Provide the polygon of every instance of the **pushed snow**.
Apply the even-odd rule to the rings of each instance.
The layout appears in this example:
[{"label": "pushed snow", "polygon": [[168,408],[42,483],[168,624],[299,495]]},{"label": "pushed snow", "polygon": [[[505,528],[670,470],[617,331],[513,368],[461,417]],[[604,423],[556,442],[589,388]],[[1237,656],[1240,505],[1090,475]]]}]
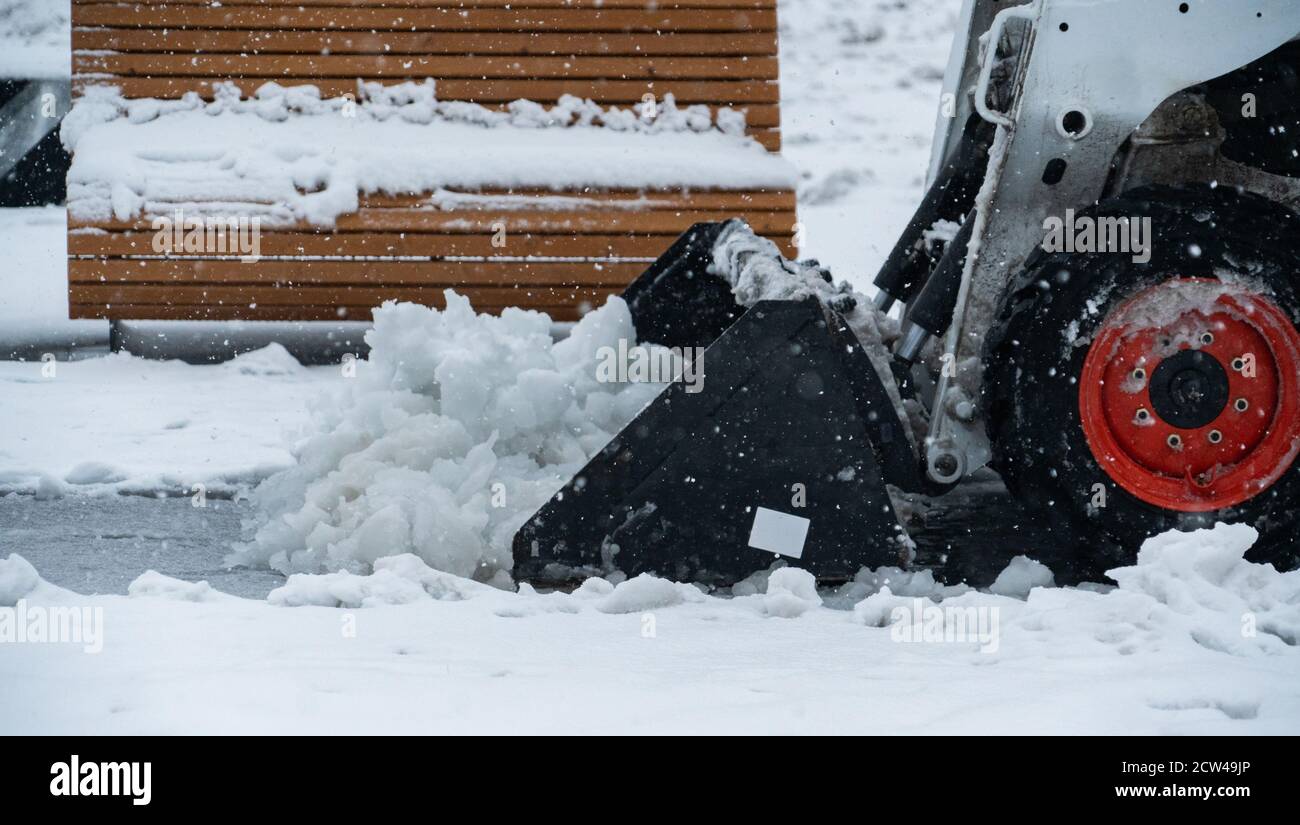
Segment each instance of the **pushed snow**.
[{"label": "pushed snow", "polygon": [[30,486],[36,500],[52,500],[62,498],[68,491],[67,485],[55,477],[47,473],[37,473],[34,484]]},{"label": "pushed snow", "polygon": [[873,594],[887,589],[892,593],[901,596],[914,597],[919,596],[941,598],[959,596],[972,589],[964,584],[946,585],[937,581],[932,571],[927,569],[907,570],[898,567],[886,566],[875,569],[864,568],[859,571],[853,581],[842,586],[837,595],[839,599],[857,602]]},{"label": "pushed snow", "polygon": [[278,343],[271,343],[265,347],[238,355],[224,366],[245,375],[268,376],[282,376],[302,374],[305,369],[284,346]]},{"label": "pushed snow", "polygon": [[822,601],[817,592],[816,580],[809,571],[792,567],[784,567],[771,572],[763,600],[764,612],[770,616],[784,618],[795,618],[812,609],[821,605]]},{"label": "pushed snow", "polygon": [[[233,564],[266,565],[285,573],[339,571],[364,574],[379,557],[410,552],[437,569],[484,581],[513,568],[511,544],[515,531],[662,389],[663,383],[612,382],[594,367],[602,349],[615,350],[636,342],[630,311],[619,297],[575,324],[566,340],[553,343],[549,316],[511,308],[499,317],[475,314],[468,300],[450,291],[445,312],[412,304],[387,304],[375,312],[375,328],[366,335],[372,353],[352,392],[318,411],[319,433],[299,449],[299,466],[264,483],[254,496],[266,519],[253,541],[228,558]],[[883,342],[889,321],[844,285],[835,289],[819,266],[785,261],[771,241],[754,234],[742,221],[731,221],[715,244],[713,271],[732,286],[737,302],[812,296],[842,310],[874,361],[889,361]],[[249,356],[255,364],[284,360],[269,349]],[[887,363],[877,367],[893,389]]]},{"label": "pushed snow", "polygon": [[157,598],[198,603],[223,601],[237,598],[213,589],[207,581],[190,582],[164,575],[152,569],[133,580],[128,587],[128,597],[133,598]]},{"label": "pushed snow", "polygon": [[97,461],[78,463],[64,478],[65,482],[72,485],[88,485],[113,483],[123,480],[124,475],[113,465]]},{"label": "pushed snow", "polygon": [[630,613],[673,606],[691,602],[701,602],[705,600],[704,594],[694,586],[659,578],[649,574],[642,574],[617,584],[610,594],[597,602],[598,609],[605,613]]},{"label": "pushed snow", "polygon": [[1187,625],[1194,639],[1203,646],[1237,655],[1264,652],[1277,653],[1300,644],[1300,571],[1279,574],[1271,565],[1252,564],[1243,557],[1259,536],[1256,530],[1248,525],[1218,525],[1213,529],[1188,533],[1170,532],[1144,542],[1135,566],[1109,571],[1108,575],[1119,583],[1119,591],[1146,595],[1167,609],[1157,616],[1159,621]]},{"label": "pushed snow", "polygon": [[13,607],[21,600],[63,601],[69,592],[47,582],[42,578],[32,564],[19,554],[13,553],[6,558],[0,558],[0,608]]},{"label": "pushed snow", "polygon": [[919,597],[908,598],[894,595],[888,586],[884,586],[878,592],[874,593],[856,604],[853,611],[855,620],[868,627],[886,627],[893,621],[896,609],[905,608]]},{"label": "pushed snow", "polygon": [[17,554],[12,554],[7,558],[0,561],[0,607],[11,607],[38,587],[43,581],[34,567],[21,556]]},{"label": "pushed snow", "polygon": [[1021,554],[1013,558],[1006,568],[999,574],[989,588],[990,592],[999,595],[1020,598],[1026,598],[1032,589],[1039,587],[1052,587],[1055,583],[1054,575],[1048,567]]},{"label": "pushed snow", "polygon": [[285,585],[271,592],[267,599],[273,605],[291,607],[309,605],[350,608],[409,603],[429,599],[455,601],[494,591],[491,587],[430,568],[418,557],[409,553],[376,560],[373,574],[359,575],[344,571],[326,574],[297,574],[290,576]]},{"label": "pushed snow", "polygon": [[598,349],[636,340],[629,310],[619,297],[581,319],[564,341],[554,342],[548,315],[509,308],[500,317],[476,314],[467,299],[449,291],[445,312],[413,304],[387,304],[375,311],[375,326],[366,336],[372,352],[342,395],[315,409],[316,432],[297,448],[298,465],[265,481],[252,496],[265,518],[253,539],[228,559],[235,564],[268,566],[285,573],[369,572],[376,559],[403,553],[413,554],[435,569],[484,581],[512,568],[511,542],[514,532],[664,387],[653,383],[603,383],[595,379]]}]

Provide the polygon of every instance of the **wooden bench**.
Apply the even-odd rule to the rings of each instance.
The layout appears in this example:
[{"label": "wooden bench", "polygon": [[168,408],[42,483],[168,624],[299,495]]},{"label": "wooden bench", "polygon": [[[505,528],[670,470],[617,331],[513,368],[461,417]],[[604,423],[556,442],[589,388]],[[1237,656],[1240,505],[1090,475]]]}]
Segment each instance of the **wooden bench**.
[{"label": "wooden bench", "polygon": [[[248,96],[264,83],[317,86],[325,98],[359,93],[359,83],[435,80],[438,100],[463,100],[498,109],[519,98],[552,104],[562,95],[575,95],[604,106],[635,107],[648,99],[744,111],[748,134],[773,153],[780,149],[776,0],[224,0],[217,6],[206,0],[73,0],[73,94],[96,85],[117,86],[127,98],[176,99],[192,91],[211,101],[216,83],[233,82]],[[507,188],[475,191],[449,207],[445,192],[361,193],[360,209],[329,226],[300,225],[261,232],[261,261],[250,265],[228,257],[155,254],[148,214],[129,220],[69,220],[69,307],[72,318],[146,319],[363,320],[386,298],[442,306],[444,288],[455,287],[486,312],[524,305],[569,320],[623,287],[695,222],[741,216],[792,256],[796,197],[789,188],[736,190],[675,188],[668,190],[586,189],[567,191]],[[503,229],[512,240],[504,250],[492,240]]]}]

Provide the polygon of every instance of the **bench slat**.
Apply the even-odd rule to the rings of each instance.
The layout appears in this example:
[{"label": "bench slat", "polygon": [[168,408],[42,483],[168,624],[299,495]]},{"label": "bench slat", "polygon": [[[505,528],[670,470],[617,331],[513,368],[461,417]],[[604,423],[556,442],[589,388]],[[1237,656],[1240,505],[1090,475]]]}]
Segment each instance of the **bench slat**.
[{"label": "bench slat", "polygon": [[[443,8],[460,9],[485,8],[519,8],[542,9],[568,8],[665,9],[699,8],[712,9],[774,9],[778,0],[222,0],[220,6],[311,7],[321,6],[332,7]],[[215,0],[133,0],[138,5],[161,6],[212,6]],[[72,0],[74,6],[120,5],[127,0]]]},{"label": "bench slat", "polygon": [[[427,304],[442,300],[443,286],[432,286],[427,288],[368,286],[298,286],[279,288],[272,285],[248,286],[119,285],[115,284],[71,284],[69,290],[69,304],[111,306],[116,305],[165,304],[199,306],[222,305],[234,308],[267,307],[303,307],[377,306],[386,300],[415,301]],[[463,290],[472,300],[496,306],[556,306],[585,303],[596,305],[610,295],[619,293],[621,287],[474,287]]]},{"label": "bench slat", "polygon": [[[572,94],[607,105],[639,103],[647,92],[662,97],[671,92],[679,104],[743,105],[749,103],[778,104],[779,88],[776,82],[753,80],[738,81],[540,80],[450,80],[436,83],[438,98],[445,100],[465,100],[481,103],[508,103],[521,98],[546,103],[555,101],[564,94]],[[73,78],[74,91],[80,92],[90,85],[111,85],[119,87],[127,98],[175,99],[193,90],[210,101],[213,96],[212,85],[230,82],[232,78],[120,78],[80,75]],[[305,77],[276,77],[274,81],[286,86],[315,85],[326,98],[357,92],[356,80],[324,79]],[[236,84],[247,93],[255,91],[266,79]]]},{"label": "bench slat", "polygon": [[[340,217],[329,233],[339,235],[375,232],[403,232],[415,234],[454,235],[494,235],[505,230],[505,246],[497,250],[497,255],[510,255],[511,236],[563,235],[605,233],[624,233],[655,235],[679,235],[696,223],[722,221],[734,216],[735,212],[677,211],[654,210],[650,211],[539,211],[525,210],[490,213],[411,209],[363,209]],[[754,212],[749,214],[749,222],[756,232],[769,234],[791,230],[794,217],[791,213]],[[70,222],[70,228],[97,228],[115,232],[144,232],[153,230],[151,218],[126,222],[110,221],[91,223]],[[281,230],[262,227],[261,240],[283,231],[312,231],[313,227],[305,224]]]},{"label": "bench slat", "polygon": [[[268,257],[372,258],[542,258],[635,260],[648,263],[662,254],[671,242],[673,235],[590,234],[573,236],[520,234],[510,238],[508,255],[492,245],[493,237],[486,235],[449,235],[390,233],[265,233],[261,239],[262,255]],[[68,237],[69,254],[73,256],[104,257],[152,256],[154,232],[122,232],[86,234],[73,231]],[[789,233],[769,236],[788,257],[794,255],[794,247]]]},{"label": "bench slat", "polygon": [[78,4],[73,7],[72,25],[151,28],[276,29],[380,30],[393,31],[440,31],[659,32],[735,32],[776,30],[775,8],[740,9],[590,8],[559,7],[552,9],[501,8],[427,8],[282,6],[209,6],[174,4],[125,3],[112,5]]},{"label": "bench slat", "polygon": [[233,54],[370,54],[471,55],[494,54],[541,55],[607,55],[685,56],[726,55],[774,56],[779,53],[776,32],[686,33],[626,34],[622,33],[430,32],[348,32],[324,31],[235,30],[88,29],[78,28],[72,34],[73,51]]},{"label": "bench slat", "polygon": [[437,198],[427,193],[415,193],[391,195],[379,194],[361,195],[360,207],[373,209],[430,207],[438,209],[438,198],[460,196],[484,198],[481,202],[470,201],[458,202],[454,208],[458,211],[502,211],[502,202],[493,199],[507,199],[511,202],[537,200],[533,209],[544,208],[548,199],[556,197],[607,203],[612,207],[660,210],[698,210],[731,212],[750,211],[794,211],[796,206],[795,192],[789,191],[730,190],[714,191],[654,191],[624,190],[602,191],[559,191],[532,189],[487,189],[477,192],[449,192]]},{"label": "bench slat", "polygon": [[[538,9],[721,9],[775,9],[778,0],[221,0],[219,6],[310,7],[331,7],[442,8],[455,9],[492,8]],[[217,0],[132,0],[136,5],[157,6],[212,6]],[[72,0],[73,6],[120,5],[129,0]]]},{"label": "bench slat", "polygon": [[[289,308],[272,306],[238,307],[221,305],[199,306],[185,306],[166,303],[162,304],[116,304],[110,307],[94,304],[71,304],[69,314],[70,319],[220,321],[240,320],[245,321],[370,321],[372,317],[372,306],[315,307],[307,306]],[[533,305],[526,308],[547,313],[554,321],[577,321],[583,313],[580,307],[570,304],[553,306]],[[473,302],[475,312],[499,314],[509,307]],[[439,293],[420,298],[421,304],[443,308],[443,296]]]},{"label": "bench slat", "polygon": [[706,80],[745,79],[775,80],[779,75],[775,57],[614,57],[492,56],[246,55],[96,55],[74,54],[73,71],[79,74],[105,73],[128,77],[213,76],[278,78],[282,77],[359,78],[383,80],[431,77],[438,79],[548,78],[599,79],[617,77]]},{"label": "bench slat", "polygon": [[[796,207],[795,193],[788,190],[706,190],[702,191],[624,190],[495,189],[477,190],[443,190],[436,194],[425,192],[360,194],[359,203],[361,209],[415,209],[451,212],[530,213],[584,208],[619,209],[637,211],[698,211],[731,212],[769,211],[793,213]],[[197,196],[197,200],[207,203],[223,202],[227,210],[237,214],[253,214],[257,209],[273,204],[272,200],[257,200],[228,203],[215,193]],[[191,201],[149,201],[152,215],[184,207]],[[71,227],[97,227],[107,225],[94,221],[80,221],[74,218]]]},{"label": "bench slat", "polygon": [[621,288],[646,269],[643,262],[620,261],[597,263],[542,261],[487,262],[483,261],[381,261],[269,260],[250,265],[233,260],[170,259],[74,259],[69,262],[69,282],[81,284],[121,283],[130,284],[210,283],[215,284],[279,284],[419,286],[431,288],[462,287],[469,285],[506,286],[581,286]]}]

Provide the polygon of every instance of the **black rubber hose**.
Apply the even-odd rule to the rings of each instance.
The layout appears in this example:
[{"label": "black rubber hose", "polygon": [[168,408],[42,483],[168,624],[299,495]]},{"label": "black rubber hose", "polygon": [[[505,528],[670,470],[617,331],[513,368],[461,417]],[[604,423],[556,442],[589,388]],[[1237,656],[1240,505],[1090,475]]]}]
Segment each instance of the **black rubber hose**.
[{"label": "black rubber hose", "polygon": [[876,287],[895,301],[908,304],[925,282],[935,264],[930,255],[923,234],[941,220],[957,221],[972,208],[987,171],[989,151],[997,127],[973,113],[965,125],[960,144],[952,160],[941,169],[874,281]]},{"label": "black rubber hose", "polygon": [[958,233],[948,245],[945,253],[920,292],[909,306],[905,321],[922,328],[931,334],[937,336],[945,332],[951,323],[955,309],[977,213],[973,208],[964,221]]}]

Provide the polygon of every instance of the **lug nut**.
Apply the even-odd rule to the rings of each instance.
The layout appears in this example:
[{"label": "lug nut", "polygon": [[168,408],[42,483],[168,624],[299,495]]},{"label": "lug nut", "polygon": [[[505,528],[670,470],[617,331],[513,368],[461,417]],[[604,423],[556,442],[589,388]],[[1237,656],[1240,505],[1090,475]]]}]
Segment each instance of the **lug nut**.
[{"label": "lug nut", "polygon": [[1237,372],[1241,372],[1245,368],[1245,363],[1242,358],[1238,357],[1231,362],[1231,366],[1233,370]]},{"label": "lug nut", "polygon": [[1132,376],[1135,380],[1140,381],[1145,381],[1147,374],[1144,368],[1138,368],[1133,371]]},{"label": "lug nut", "polygon": [[1208,346],[1213,344],[1215,340],[1215,336],[1211,333],[1207,332],[1201,336],[1201,342],[1203,346]]},{"label": "lug nut", "polygon": [[1238,398],[1234,405],[1235,409],[1239,412],[1246,412],[1249,408],[1250,405],[1248,400],[1244,398]]},{"label": "lug nut", "polygon": [[1144,408],[1138,410],[1136,414],[1137,422],[1144,423],[1150,420],[1151,416],[1150,412]]},{"label": "lug nut", "polygon": [[1172,434],[1167,438],[1167,443],[1170,448],[1176,450],[1180,450],[1182,447],[1182,438],[1176,434]]},{"label": "lug nut", "polygon": [[1213,430],[1208,434],[1208,438],[1211,444],[1218,444],[1222,442],[1223,436],[1221,432],[1217,430]]}]

